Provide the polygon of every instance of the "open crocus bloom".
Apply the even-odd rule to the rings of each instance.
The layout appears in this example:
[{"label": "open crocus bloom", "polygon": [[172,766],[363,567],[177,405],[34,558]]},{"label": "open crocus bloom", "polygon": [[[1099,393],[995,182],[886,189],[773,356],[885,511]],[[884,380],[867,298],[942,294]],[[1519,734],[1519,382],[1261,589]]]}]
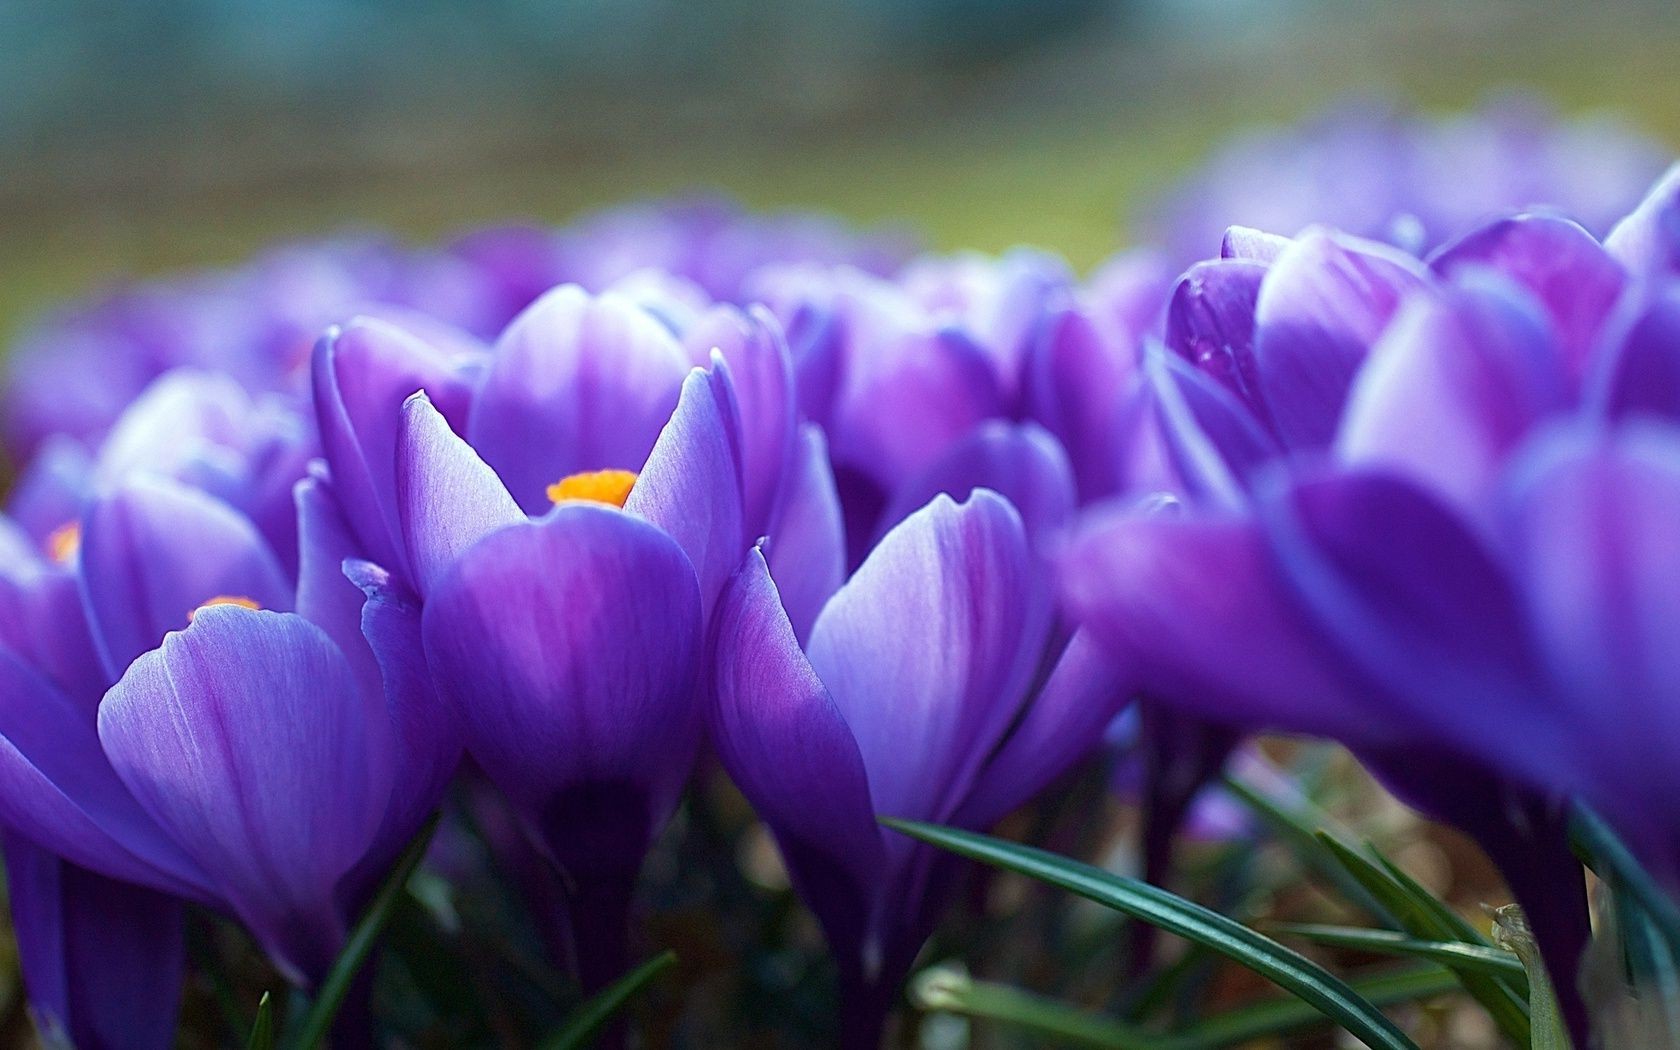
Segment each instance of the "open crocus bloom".
[{"label": "open crocus bloom", "polygon": [[[1579,872],[1565,849],[1556,801],[1579,796],[1611,816],[1653,869],[1673,880],[1677,866],[1670,763],[1655,756],[1673,736],[1662,581],[1672,579],[1672,546],[1654,539],[1680,527],[1675,490],[1679,326],[1660,250],[1675,208],[1672,177],[1610,237],[1607,250],[1574,225],[1539,215],[1496,221],[1443,250],[1403,297],[1327,233],[1311,235],[1320,263],[1306,268],[1301,241],[1286,244],[1254,274],[1216,263],[1199,289],[1182,285],[1174,313],[1195,366],[1164,385],[1172,442],[1204,493],[1185,515],[1148,518],[1115,510],[1094,515],[1069,553],[1064,586],[1071,606],[1097,637],[1132,659],[1148,695],[1227,724],[1325,734],[1348,743],[1407,799],[1476,835],[1526,902],[1578,1032],[1585,1028],[1572,978],[1586,931]],[[1279,419],[1296,419],[1293,441]]]},{"label": "open crocus bloom", "polygon": [[825,604],[803,647],[794,633],[764,558],[755,550],[729,585],[717,615],[718,663],[712,726],[719,757],[777,838],[796,888],[820,918],[841,968],[846,1046],[872,1046],[891,1000],[937,917],[953,871],[930,850],[876,825],[881,815],[985,827],[1044,787],[1090,747],[1126,698],[1112,672],[1079,637],[1058,651],[1047,589],[1020,517],[1006,500],[982,489],[960,506],[942,495],[888,533],[849,582]]}]

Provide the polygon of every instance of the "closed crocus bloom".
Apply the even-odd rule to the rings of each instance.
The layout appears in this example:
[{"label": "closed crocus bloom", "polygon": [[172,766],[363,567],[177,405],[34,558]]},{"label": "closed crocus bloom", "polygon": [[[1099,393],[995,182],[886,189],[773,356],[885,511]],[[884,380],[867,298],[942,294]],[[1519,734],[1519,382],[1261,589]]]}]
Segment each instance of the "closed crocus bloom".
[{"label": "closed crocus bloom", "polygon": [[985,827],[1043,787],[1089,747],[1123,699],[1116,679],[1080,637],[1067,646],[1047,685],[1036,689],[1037,674],[1056,654],[1049,598],[1019,514],[999,495],[980,490],[961,506],[941,496],[887,534],[848,583],[829,600],[801,646],[762,555],[754,551],[731,583],[718,612],[718,661],[712,729],[720,759],[778,839],[795,886],[823,924],[841,971],[844,1004],[841,1040],[845,1046],[873,1046],[903,977],[937,918],[953,873],[949,862],[876,824],[884,815]]}]

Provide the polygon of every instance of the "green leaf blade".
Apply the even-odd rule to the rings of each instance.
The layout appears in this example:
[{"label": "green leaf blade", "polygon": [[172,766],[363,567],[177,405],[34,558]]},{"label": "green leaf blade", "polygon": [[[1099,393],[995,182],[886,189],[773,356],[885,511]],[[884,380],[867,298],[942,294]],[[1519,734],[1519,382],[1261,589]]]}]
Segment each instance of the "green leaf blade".
[{"label": "green leaf blade", "polygon": [[1029,847],[951,828],[891,819],[882,822],[912,837],[969,858],[1011,870],[1068,891],[1205,946],[1250,968],[1319,1010],[1376,1050],[1417,1050],[1416,1045],[1393,1022],[1339,979],[1298,953],[1226,917],[1153,886]]},{"label": "green leaf blade", "polygon": [[247,1050],[274,1050],[276,1033],[271,994],[265,991],[258,1004],[256,1017],[247,1044]]},{"label": "green leaf blade", "polygon": [[677,962],[675,952],[666,951],[638,967],[581,1005],[563,1027],[539,1044],[539,1050],[581,1050],[606,1026],[629,999]]}]

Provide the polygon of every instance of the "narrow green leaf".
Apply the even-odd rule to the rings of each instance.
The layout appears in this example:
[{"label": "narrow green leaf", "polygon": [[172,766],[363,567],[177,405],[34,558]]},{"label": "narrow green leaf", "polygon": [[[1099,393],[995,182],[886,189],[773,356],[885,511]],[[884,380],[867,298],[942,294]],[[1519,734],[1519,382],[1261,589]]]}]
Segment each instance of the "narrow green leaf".
[{"label": "narrow green leaf", "polygon": [[1671,955],[1680,956],[1680,905],[1660,888],[1606,821],[1584,804],[1576,803],[1571,809],[1569,831],[1575,850],[1593,871],[1617,888],[1619,894],[1631,898],[1647,916],[1669,945]]},{"label": "narrow green leaf", "polygon": [[666,951],[638,967],[581,1005],[563,1027],[539,1044],[539,1050],[579,1050],[587,1045],[610,1021],[626,1002],[651,981],[677,962],[675,952]]},{"label": "narrow green leaf", "polygon": [[[1449,910],[1413,880],[1396,876],[1397,869],[1381,858],[1374,860],[1322,830],[1317,837],[1333,852],[1353,877],[1359,880],[1394,917],[1401,931],[1425,941],[1457,941],[1487,947],[1489,943],[1469,924]],[[1518,1046],[1527,1046],[1531,1037],[1526,998],[1513,984],[1479,970],[1448,964],[1459,976],[1466,991],[1481,1004],[1499,1026]]]},{"label": "narrow green leaf", "polygon": [[1272,932],[1299,937],[1320,944],[1369,952],[1417,958],[1455,968],[1470,969],[1525,983],[1527,976],[1522,962],[1517,955],[1503,949],[1455,941],[1429,941],[1413,938],[1401,932],[1332,925],[1308,924],[1276,924],[1267,928]]},{"label": "narrow green leaf", "polygon": [[1516,954],[1527,971],[1530,985],[1529,1002],[1532,1032],[1531,1050],[1573,1050],[1572,1041],[1563,1022],[1553,986],[1526,917],[1518,905],[1513,904],[1494,910],[1494,938],[1499,945]]},{"label": "narrow green leaf", "polygon": [[1329,825],[1330,817],[1315,808],[1298,811],[1284,806],[1257,788],[1234,776],[1228,775],[1223,779],[1226,787],[1263,819],[1300,860],[1332,884],[1341,895],[1380,921],[1392,923],[1393,918],[1359,881],[1351,877],[1334,854],[1328,851],[1318,836]]},{"label": "narrow green leaf", "polygon": [[886,825],[935,846],[1054,885],[1205,946],[1255,971],[1317,1008],[1376,1050],[1417,1050],[1415,1045],[1394,1023],[1340,980],[1298,953],[1222,915],[1143,882],[1122,877],[1041,850],[965,831],[926,824],[888,819]]},{"label": "narrow green leaf", "polygon": [[275,1043],[275,1026],[272,1003],[270,993],[265,991],[258,1004],[256,1018],[247,1043],[248,1050],[273,1050]]},{"label": "narrow green leaf", "polygon": [[[1043,1038],[1045,1045],[1090,1047],[1099,1050],[1214,1050],[1330,1023],[1319,1009],[1297,998],[1272,999],[1213,1016],[1177,1033],[1162,1034],[1007,985],[973,980],[954,970],[938,966],[921,974],[912,985],[912,999],[924,1009],[990,1021],[1027,1031]],[[1351,982],[1350,987],[1376,1006],[1418,1001],[1461,990],[1454,974],[1429,965]]]},{"label": "narrow green leaf", "polygon": [[313,1050],[324,1042],[343,1002],[358,974],[396,910],[409,879],[425,855],[439,819],[435,814],[415,836],[396,863],[392,871],[351,933],[325,979],[304,1020],[294,1045],[299,1050]]}]

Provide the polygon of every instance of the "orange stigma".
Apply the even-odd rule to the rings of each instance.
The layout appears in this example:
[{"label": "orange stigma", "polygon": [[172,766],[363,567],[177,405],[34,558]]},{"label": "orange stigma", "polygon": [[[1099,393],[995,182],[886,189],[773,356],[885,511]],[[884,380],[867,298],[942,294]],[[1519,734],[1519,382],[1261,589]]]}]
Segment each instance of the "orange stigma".
[{"label": "orange stigma", "polygon": [[261,605],[250,597],[229,595],[221,595],[210,598],[202,603],[187,616],[190,624],[198,612],[205,608],[221,605],[229,605],[252,610],[261,610]]},{"label": "orange stigma", "polygon": [[65,565],[73,561],[79,552],[81,537],[81,530],[78,522],[72,521],[58,527],[45,538],[44,547],[49,558],[56,564]]},{"label": "orange stigma", "polygon": [[597,471],[574,473],[547,487],[546,494],[550,501],[556,504],[568,501],[581,500],[602,503],[622,508],[626,501],[637,479],[637,472],[619,469],[609,469]]}]

